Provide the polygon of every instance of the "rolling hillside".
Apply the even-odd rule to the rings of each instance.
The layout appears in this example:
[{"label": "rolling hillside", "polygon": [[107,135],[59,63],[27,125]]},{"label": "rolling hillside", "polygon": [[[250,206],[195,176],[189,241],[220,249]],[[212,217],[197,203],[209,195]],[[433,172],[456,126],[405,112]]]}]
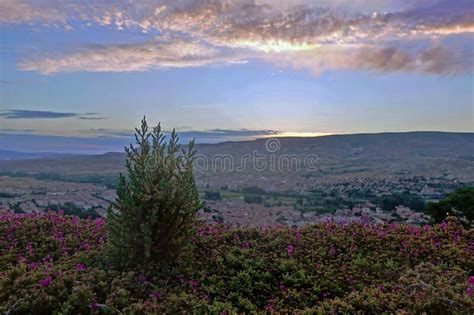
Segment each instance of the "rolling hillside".
[{"label": "rolling hillside", "polygon": [[[293,155],[303,158],[309,155],[317,156],[317,171],[313,172],[318,176],[335,175],[353,176],[375,175],[379,174],[386,175],[408,174],[415,175],[448,175],[468,179],[474,179],[474,133],[417,132],[395,133],[340,135],[325,136],[310,138],[278,138],[279,144],[279,150],[268,152],[266,148],[267,139],[259,139],[254,141],[228,142],[216,144],[198,144],[197,149],[199,154],[213,164],[216,156],[231,156],[234,164],[241,164],[244,157],[253,153],[272,155],[277,158],[283,155]],[[68,174],[106,174],[115,175],[123,169],[124,153],[108,153],[101,155],[62,156],[43,157],[34,159],[0,161],[0,172],[47,173]],[[248,174],[256,173],[249,162],[242,172]],[[307,174],[303,166],[297,173]],[[232,173],[227,169],[223,169],[223,173]],[[279,177],[283,174],[272,174]]]}]

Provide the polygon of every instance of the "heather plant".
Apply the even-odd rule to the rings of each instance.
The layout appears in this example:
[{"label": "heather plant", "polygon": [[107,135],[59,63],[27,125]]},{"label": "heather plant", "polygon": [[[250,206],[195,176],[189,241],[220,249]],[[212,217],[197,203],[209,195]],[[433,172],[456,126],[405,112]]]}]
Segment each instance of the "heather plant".
[{"label": "heather plant", "polygon": [[0,213],[0,314],[164,314],[187,313],[201,314],[268,313],[351,314],[472,314],[474,307],[474,230],[464,228],[454,217],[433,226],[344,224],[328,221],[299,228],[281,227],[259,228],[230,228],[223,225],[207,225],[197,222],[197,228],[191,239],[190,260],[180,259],[165,273],[150,269],[136,269],[122,272],[110,267],[104,254],[106,230],[104,220],[80,219],[58,213],[36,214]]},{"label": "heather plant", "polygon": [[136,144],[125,148],[127,157],[126,164],[127,176],[121,175],[116,191],[117,199],[110,207],[107,216],[107,253],[113,265],[118,268],[145,267],[152,263],[157,263],[163,266],[168,266],[178,257],[186,245],[195,222],[196,212],[201,207],[193,175],[193,163],[195,159],[194,140],[184,149],[178,143],[179,139],[174,129],[167,143],[160,124],[150,131],[144,117],[139,130],[137,127],[135,136]]}]

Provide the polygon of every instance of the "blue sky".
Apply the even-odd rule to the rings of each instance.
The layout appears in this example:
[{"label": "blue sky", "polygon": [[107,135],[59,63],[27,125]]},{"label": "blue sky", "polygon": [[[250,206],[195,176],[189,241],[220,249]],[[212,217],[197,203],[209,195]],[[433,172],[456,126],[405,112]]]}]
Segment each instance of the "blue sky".
[{"label": "blue sky", "polygon": [[93,2],[50,0],[42,2],[23,0],[0,0],[1,47],[0,80],[0,147],[22,151],[95,152],[118,150],[144,114],[152,125],[160,121],[166,129],[177,128],[185,139],[196,134],[198,142],[213,142],[279,135],[317,135],[321,134],[427,130],[474,132],[473,67],[474,14],[472,3],[464,0],[446,1],[376,1],[291,1],[279,0],[143,1],[131,3],[122,0]]}]

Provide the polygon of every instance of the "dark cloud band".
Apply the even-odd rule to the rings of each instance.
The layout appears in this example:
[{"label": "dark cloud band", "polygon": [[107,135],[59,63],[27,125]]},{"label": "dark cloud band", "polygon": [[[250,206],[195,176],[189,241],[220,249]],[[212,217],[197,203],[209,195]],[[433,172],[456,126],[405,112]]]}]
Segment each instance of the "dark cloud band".
[{"label": "dark cloud band", "polygon": [[0,117],[7,119],[55,119],[68,118],[91,119],[89,120],[106,119],[102,117],[95,117],[96,113],[85,113],[85,114],[65,112],[42,111],[34,110],[22,110],[11,109],[0,112]]}]

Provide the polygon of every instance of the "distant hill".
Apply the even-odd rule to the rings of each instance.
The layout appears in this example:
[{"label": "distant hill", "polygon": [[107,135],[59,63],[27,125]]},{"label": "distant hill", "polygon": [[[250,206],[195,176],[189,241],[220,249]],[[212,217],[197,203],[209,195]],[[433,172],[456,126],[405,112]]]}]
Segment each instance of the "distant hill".
[{"label": "distant hill", "polygon": [[[256,152],[260,154],[272,154],[277,157],[286,154],[296,155],[302,157],[310,154],[318,157],[319,176],[330,175],[369,175],[380,174],[389,175],[393,174],[434,175],[449,175],[474,178],[474,133],[424,132],[409,132],[405,133],[393,133],[338,135],[304,138],[278,138],[280,149],[270,153],[266,150],[267,139],[259,139],[252,141],[226,142],[217,144],[197,144],[198,153],[211,161],[217,155],[225,155],[232,156],[234,162],[238,164],[244,156]],[[0,161],[0,172],[22,172],[76,174],[115,174],[123,170],[124,160],[124,153],[108,153],[101,155],[67,156],[45,156],[23,160]],[[253,173],[254,169],[247,167],[244,172]]]},{"label": "distant hill", "polygon": [[4,150],[0,150],[0,161],[16,160],[33,159],[34,159],[57,156],[65,156],[64,154],[60,154],[44,152],[39,152],[34,153],[26,152],[21,152]]}]

